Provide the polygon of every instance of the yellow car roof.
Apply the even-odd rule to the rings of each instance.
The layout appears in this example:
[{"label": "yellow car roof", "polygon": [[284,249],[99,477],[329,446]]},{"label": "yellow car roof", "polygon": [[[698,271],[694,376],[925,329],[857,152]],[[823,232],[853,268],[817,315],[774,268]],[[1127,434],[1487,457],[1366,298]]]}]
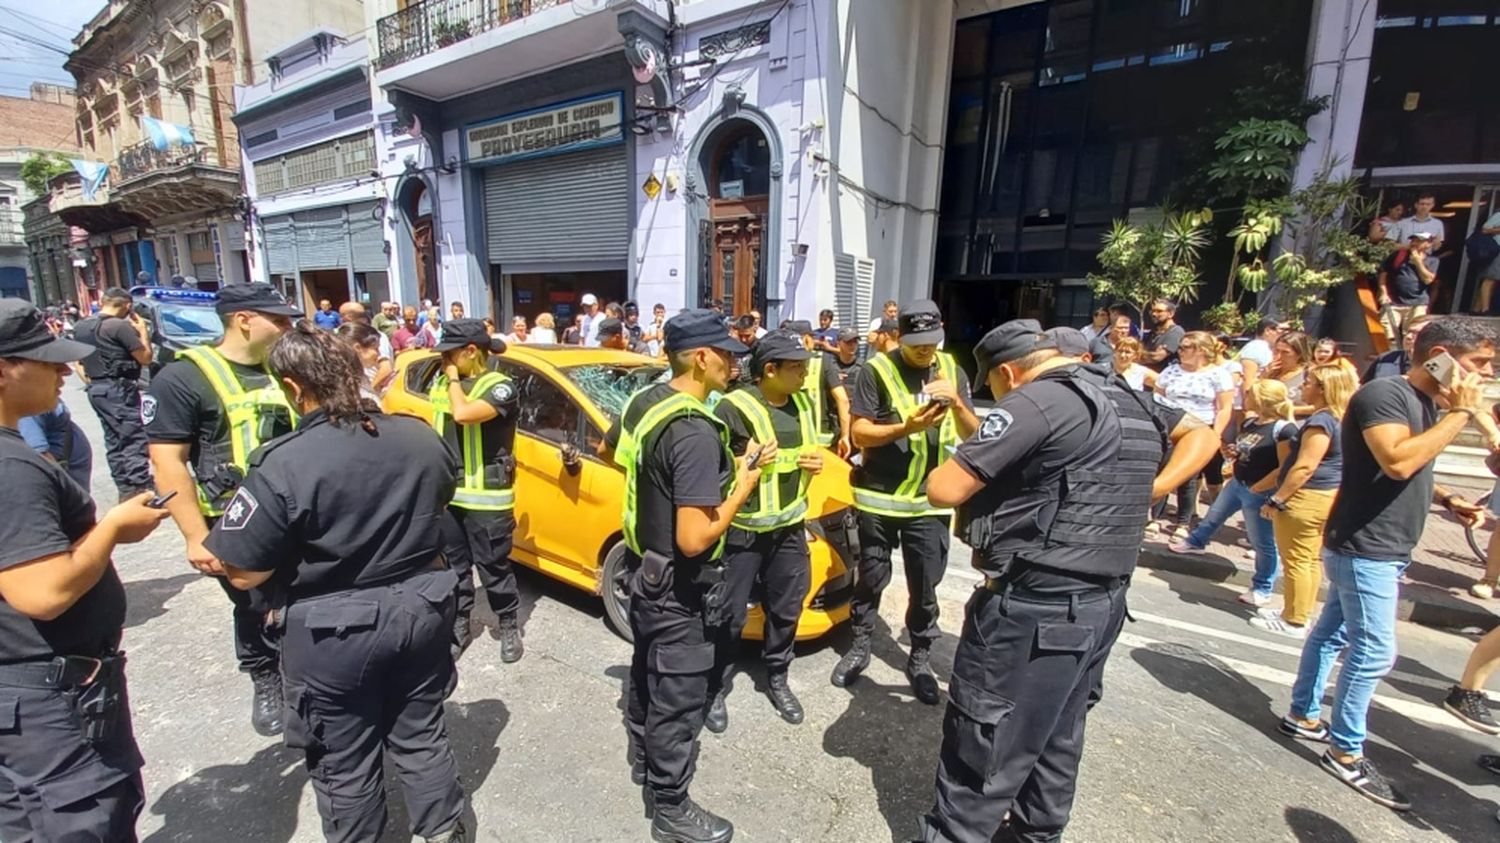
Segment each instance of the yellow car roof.
[{"label": "yellow car roof", "polygon": [[654,358],[626,351],[612,349],[557,345],[509,344],[503,356],[535,362],[541,362],[557,367],[598,364],[629,366],[662,362]]}]

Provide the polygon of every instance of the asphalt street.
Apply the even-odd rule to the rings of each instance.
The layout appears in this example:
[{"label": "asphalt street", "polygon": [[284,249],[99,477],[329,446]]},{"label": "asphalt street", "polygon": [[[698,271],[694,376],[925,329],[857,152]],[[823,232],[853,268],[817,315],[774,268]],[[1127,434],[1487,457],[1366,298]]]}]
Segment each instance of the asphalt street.
[{"label": "asphalt street", "polygon": [[[1402,656],[1372,712],[1370,756],[1415,799],[1415,811],[1399,815],[1368,802],[1320,770],[1315,749],[1281,738],[1273,727],[1286,706],[1300,646],[1249,628],[1231,589],[1188,577],[1141,572],[1130,594],[1134,616],[1111,657],[1103,701],[1092,715],[1070,841],[1479,841],[1499,838],[1500,779],[1474,765],[1478,753],[1500,751],[1500,743],[1459,725],[1436,705],[1468,655],[1471,637],[1402,624]],[[621,841],[650,839],[639,791],[629,781],[620,703],[630,648],[606,628],[598,601],[530,572],[522,573],[526,658],[517,665],[502,666],[495,637],[482,633],[460,663],[461,680],[448,706],[447,724],[482,841]],[[180,536],[169,522],[145,543],[120,549],[114,557],[130,598],[125,639],[136,730],[146,760],[147,807],[138,826],[143,840],[269,843],[321,840],[319,819],[300,755],[250,730],[250,682],[235,671],[228,604],[220,589],[185,565]],[[890,633],[900,628],[905,599],[899,573],[880,613],[885,622],[870,671],[850,689],[833,688],[826,677],[847,642],[846,630],[800,648],[790,679],[808,711],[802,726],[782,723],[759,690],[764,676],[750,658],[729,699],[730,729],[724,736],[705,734],[693,793],[700,803],[732,819],[741,841],[903,841],[915,835],[917,817],[930,805],[943,709],[915,702],[900,671],[904,657]],[[944,631],[933,661],[945,681],[974,577],[957,552],[941,591]],[[95,445],[94,488],[101,508],[114,503],[97,422],[76,382],[63,395]],[[399,787],[391,779],[391,840],[408,840]]]}]

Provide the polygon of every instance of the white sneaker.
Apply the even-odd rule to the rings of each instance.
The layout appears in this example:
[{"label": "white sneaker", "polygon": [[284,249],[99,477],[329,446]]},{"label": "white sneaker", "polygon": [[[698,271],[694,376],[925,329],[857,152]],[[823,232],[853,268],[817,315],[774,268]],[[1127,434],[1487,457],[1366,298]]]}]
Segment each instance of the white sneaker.
[{"label": "white sneaker", "polygon": [[1494,599],[1496,590],[1496,584],[1484,580],[1480,580],[1472,584],[1469,588],[1469,593],[1473,596],[1480,599]]},{"label": "white sneaker", "polygon": [[1253,549],[1244,551],[1243,558],[1248,561],[1254,561],[1256,558],[1256,553]]},{"label": "white sneaker", "polygon": [[1205,549],[1191,545],[1186,538],[1179,538],[1171,541],[1168,545],[1168,549],[1175,553],[1193,555],[1201,555],[1206,553]]},{"label": "white sneaker", "polygon": [[1299,626],[1287,623],[1279,614],[1258,614],[1248,619],[1250,625],[1258,629],[1298,640],[1305,640],[1307,632],[1305,626]]},{"label": "white sneaker", "polygon": [[1256,615],[1264,617],[1280,617],[1282,609],[1276,609],[1269,606],[1263,606],[1256,609]]},{"label": "white sneaker", "polygon": [[1263,595],[1251,589],[1243,593],[1237,598],[1240,603],[1256,607],[1262,607],[1268,604],[1272,598],[1268,595]]}]

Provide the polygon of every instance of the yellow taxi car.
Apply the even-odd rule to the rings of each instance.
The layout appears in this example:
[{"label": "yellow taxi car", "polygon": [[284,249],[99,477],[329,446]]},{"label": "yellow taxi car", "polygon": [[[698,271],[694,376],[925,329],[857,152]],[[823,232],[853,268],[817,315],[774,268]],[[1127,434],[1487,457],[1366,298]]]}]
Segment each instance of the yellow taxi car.
[{"label": "yellow taxi car", "polygon": [[[491,357],[491,367],[513,378],[518,394],[519,414],[515,447],[516,527],[513,560],[577,588],[602,596],[608,621],[617,633],[629,640],[627,552],[622,535],[625,471],[597,456],[595,450],[633,392],[663,377],[667,367],[660,360],[605,348],[511,345],[504,354]],[[807,521],[812,579],[796,636],[800,640],[817,638],[848,617],[853,580],[850,568],[857,542],[848,465],[828,451],[823,472],[810,483],[810,507]],[[384,410],[432,421],[428,391],[441,366],[439,355],[418,349],[398,356],[396,377],[384,398]],[[744,637],[759,640],[763,633],[763,613],[755,604],[749,614]]]}]

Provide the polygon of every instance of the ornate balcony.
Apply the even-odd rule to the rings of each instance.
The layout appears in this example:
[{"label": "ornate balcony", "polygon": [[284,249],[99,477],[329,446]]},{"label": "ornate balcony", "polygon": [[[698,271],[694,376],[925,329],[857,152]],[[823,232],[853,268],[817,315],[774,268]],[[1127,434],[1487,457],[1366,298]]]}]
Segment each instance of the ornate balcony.
[{"label": "ornate balcony", "polygon": [[149,219],[193,213],[211,213],[233,205],[242,191],[237,160],[226,167],[213,146],[201,144],[192,147],[174,146],[160,151],[148,142],[123,149],[111,168],[110,198],[128,212]]},{"label": "ornate balcony", "polygon": [[571,0],[425,0],[381,19],[377,26],[378,46],[377,69],[384,69],[470,38],[478,34],[526,17],[536,12],[568,3]]},{"label": "ornate balcony", "polygon": [[165,150],[158,150],[148,141],[125,149],[119,155],[112,173],[115,184],[123,184],[135,178],[161,170],[208,162],[208,147],[200,144],[193,147],[172,146]]}]

